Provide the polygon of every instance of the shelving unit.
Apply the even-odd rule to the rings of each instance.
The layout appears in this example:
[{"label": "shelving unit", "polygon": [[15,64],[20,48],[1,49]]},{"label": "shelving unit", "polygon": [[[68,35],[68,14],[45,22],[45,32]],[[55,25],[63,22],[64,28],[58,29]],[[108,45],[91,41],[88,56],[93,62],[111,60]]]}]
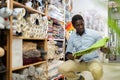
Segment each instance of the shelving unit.
[{"label": "shelving unit", "polygon": [[[11,54],[10,56],[11,52],[11,28],[10,30],[4,29],[0,29],[0,32],[2,32],[2,35],[0,35],[0,41],[1,39],[0,44],[1,45],[3,46],[0,46],[1,47],[4,49],[5,53],[6,54],[2,57],[0,59],[4,59],[2,60],[5,67],[5,70],[1,71],[0,72],[0,80],[10,80],[11,76],[11,68],[10,70],[11,66],[10,68],[11,64],[10,65],[11,61],[10,63],[11,59],[10,61]],[[5,2],[4,4],[0,4],[0,8],[2,6],[9,8],[11,8],[11,3],[8,3],[11,2],[11,0],[8,0],[10,1],[7,3]],[[11,16],[10,19],[11,21]],[[1,1],[3,0],[0,0]],[[11,24],[10,23],[10,25],[11,25]]]},{"label": "shelving unit", "polygon": [[[58,66],[64,61],[63,57],[64,59],[65,44],[65,28],[64,13],[64,2],[62,2],[56,1],[54,4],[54,0],[50,0],[52,1],[51,2],[53,1],[53,3],[51,3],[48,7],[48,15],[50,18],[48,24],[49,22],[48,29],[48,66],[49,64],[48,69],[48,75],[50,78],[50,80],[57,80],[57,79],[60,75],[60,73],[58,71]],[[61,0],[63,1],[65,0]],[[53,10],[53,14],[52,12]],[[54,7],[51,7],[52,6]]]},{"label": "shelving unit", "polygon": [[37,13],[42,15],[46,15],[44,14],[46,13],[40,12],[32,8],[26,6],[22,4],[15,1],[13,1],[13,6],[14,8],[19,7],[20,8],[24,8],[30,13]]},{"label": "shelving unit", "polygon": [[23,66],[14,68],[13,67],[12,71],[23,69],[31,66],[41,65],[39,64],[47,63],[47,61],[42,61],[35,63]]},{"label": "shelving unit", "polygon": [[[13,57],[12,54],[13,56],[12,45],[14,39],[19,39],[23,41],[21,42],[28,42],[26,41],[30,42],[34,42],[38,44],[38,47],[42,47],[46,53],[47,51],[47,38],[33,38],[23,37],[13,36],[12,31],[12,24],[13,18],[14,17],[10,16],[10,26],[11,26],[10,30],[4,30],[6,33],[6,37],[5,35],[6,39],[6,45],[4,45],[4,50],[6,51],[5,55],[6,59],[5,61],[6,61],[5,65],[6,63],[6,70],[4,71],[0,71],[0,75],[2,74],[6,74],[5,77],[6,75],[5,79],[6,78],[5,80],[12,80],[12,76],[13,72],[14,72],[27,68],[31,66],[38,66],[42,64],[45,64],[46,65],[46,69],[48,65],[47,64],[48,60],[47,59],[33,63],[29,64],[16,67],[13,68],[12,63],[13,65],[12,61]],[[36,13],[43,16],[46,16],[46,13],[40,12],[32,8],[26,6],[20,3],[13,0],[10,0],[8,1],[3,5],[6,6],[11,9],[18,8],[25,8],[25,9],[29,14],[33,14]],[[2,79],[3,80],[1,77],[0,80]]]}]

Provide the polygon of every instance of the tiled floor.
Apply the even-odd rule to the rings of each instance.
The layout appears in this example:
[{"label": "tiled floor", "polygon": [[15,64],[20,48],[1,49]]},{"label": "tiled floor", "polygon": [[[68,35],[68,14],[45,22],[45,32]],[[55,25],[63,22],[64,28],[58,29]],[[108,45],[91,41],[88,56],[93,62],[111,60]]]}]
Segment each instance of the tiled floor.
[{"label": "tiled floor", "polygon": [[107,64],[103,64],[104,70],[103,80],[120,80],[120,63],[111,63]]},{"label": "tiled floor", "polygon": [[[104,71],[103,78],[102,80],[120,80],[120,63],[111,63],[107,64],[109,63],[104,63],[103,66]],[[93,80],[93,78],[91,74],[92,73],[86,72],[85,75],[85,80]]]}]

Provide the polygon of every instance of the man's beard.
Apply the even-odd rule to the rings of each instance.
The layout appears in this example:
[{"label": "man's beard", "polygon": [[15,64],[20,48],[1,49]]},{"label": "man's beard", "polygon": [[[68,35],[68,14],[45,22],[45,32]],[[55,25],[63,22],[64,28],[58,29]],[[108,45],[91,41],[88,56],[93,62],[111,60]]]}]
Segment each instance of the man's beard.
[{"label": "man's beard", "polygon": [[78,33],[81,37],[85,31],[84,29],[83,31],[79,31],[79,33],[77,30],[77,35]]}]

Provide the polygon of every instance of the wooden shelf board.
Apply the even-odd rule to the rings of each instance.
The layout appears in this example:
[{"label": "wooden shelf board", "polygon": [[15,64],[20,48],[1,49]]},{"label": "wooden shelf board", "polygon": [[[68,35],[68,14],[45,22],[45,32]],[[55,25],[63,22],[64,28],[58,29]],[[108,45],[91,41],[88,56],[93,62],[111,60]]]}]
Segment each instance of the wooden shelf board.
[{"label": "wooden shelf board", "polygon": [[27,38],[23,37],[13,36],[13,39],[19,39],[32,40],[46,40],[46,38]]},{"label": "wooden shelf board", "polygon": [[32,8],[26,6],[18,2],[14,1],[13,2],[14,8],[17,7],[25,8],[28,12],[32,13],[36,13],[44,15],[46,14],[42,12],[40,12]]},{"label": "wooden shelf board", "polygon": [[37,65],[48,62],[46,61],[42,61],[35,63],[31,64],[18,67],[12,69],[12,71],[18,70],[29,67],[29,66],[33,66]]}]

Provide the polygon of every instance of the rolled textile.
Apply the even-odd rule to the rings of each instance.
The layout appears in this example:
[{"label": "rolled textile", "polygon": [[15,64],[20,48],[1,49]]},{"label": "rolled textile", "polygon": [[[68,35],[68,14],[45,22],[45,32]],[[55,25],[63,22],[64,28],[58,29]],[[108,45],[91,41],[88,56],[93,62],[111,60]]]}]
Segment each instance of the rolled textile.
[{"label": "rolled textile", "polygon": [[23,75],[29,76],[28,75],[28,69],[27,68],[22,70],[19,72]]},{"label": "rolled textile", "polygon": [[4,25],[0,23],[0,29],[4,29],[6,27]]},{"label": "rolled textile", "polygon": [[20,80],[20,75],[17,73],[13,73],[12,76],[12,80]]},{"label": "rolled textile", "polygon": [[[19,17],[17,18],[20,19],[25,16],[26,12],[25,8],[15,8],[14,11],[16,14],[15,16]],[[19,15],[18,16],[18,14],[19,14]]]},{"label": "rolled textile", "polygon": [[27,80],[27,76],[25,75],[20,75],[20,80]]},{"label": "rolled textile", "polygon": [[13,25],[17,23],[17,19],[13,19],[12,23]]},{"label": "rolled textile", "polygon": [[40,78],[41,76],[42,73],[43,75],[43,69],[39,67],[37,69],[36,67],[35,76],[34,74],[35,78]]},{"label": "rolled textile", "polygon": [[41,52],[38,50],[29,50],[23,53],[23,55],[24,58],[31,58],[40,57],[41,56]]},{"label": "rolled textile", "polygon": [[37,79],[33,76],[32,78],[31,76],[31,80],[35,80]]},{"label": "rolled textile", "polygon": [[32,42],[23,42],[23,53],[29,50],[36,50],[37,46],[37,44]]},{"label": "rolled textile", "polygon": [[2,24],[6,23],[5,22],[4,18],[0,16],[0,23]]},{"label": "rolled textile", "polygon": [[35,72],[35,67],[34,66],[30,66],[28,69],[28,72],[29,76],[34,76]]},{"label": "rolled textile", "polygon": [[28,79],[26,80],[38,80],[36,78],[32,76],[28,76]]},{"label": "rolled textile", "polygon": [[31,80],[31,77],[27,77],[27,80]]},{"label": "rolled textile", "polygon": [[39,77],[39,72],[37,71],[35,71],[35,74],[34,76],[37,80]]}]

